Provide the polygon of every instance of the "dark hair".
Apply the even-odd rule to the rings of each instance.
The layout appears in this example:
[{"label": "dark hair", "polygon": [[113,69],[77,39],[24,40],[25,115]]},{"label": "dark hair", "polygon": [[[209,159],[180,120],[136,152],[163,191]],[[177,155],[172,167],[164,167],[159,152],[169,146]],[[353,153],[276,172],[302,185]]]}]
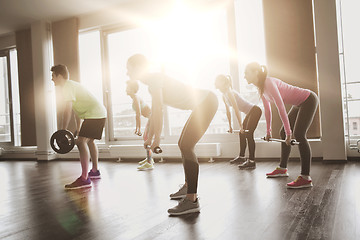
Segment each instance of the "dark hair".
[{"label": "dark hair", "polygon": [[57,65],[56,65],[51,68],[51,70],[57,77],[59,74],[63,76],[63,78],[68,79],[69,79],[69,72],[66,66],[61,64]]},{"label": "dark hair", "polygon": [[148,61],[146,57],[144,55],[140,54],[136,54],[132,56],[128,59],[127,63],[135,67],[140,68],[146,68],[148,65]]},{"label": "dark hair", "polygon": [[249,63],[246,67],[246,69],[250,69],[254,71],[254,70],[258,70],[258,84],[255,85],[257,86],[259,93],[260,97],[263,95],[264,91],[264,86],[266,78],[268,74],[268,71],[266,66],[264,65],[260,65],[260,64],[256,62],[251,62],[253,63]]},{"label": "dark hair", "polygon": [[229,88],[232,88],[232,80],[230,75],[225,75],[221,74],[217,76],[215,80],[215,86],[218,82],[218,84],[227,84],[231,87]]},{"label": "dark hair", "polygon": [[126,82],[127,84],[127,88],[129,88],[133,89],[135,93],[137,93],[139,89],[139,85],[137,81],[131,80],[130,80]]}]

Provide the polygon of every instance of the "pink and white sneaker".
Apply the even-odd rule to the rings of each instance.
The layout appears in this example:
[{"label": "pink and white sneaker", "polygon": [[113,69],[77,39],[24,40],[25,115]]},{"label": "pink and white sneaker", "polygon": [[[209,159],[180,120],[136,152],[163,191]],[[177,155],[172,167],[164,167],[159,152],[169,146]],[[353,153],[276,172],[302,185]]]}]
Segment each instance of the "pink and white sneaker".
[{"label": "pink and white sneaker", "polygon": [[289,183],[287,183],[287,187],[290,188],[295,188],[295,189],[299,188],[303,188],[312,187],[313,186],[312,181],[311,179],[307,180],[302,177],[303,176],[297,176],[299,177],[295,180]]},{"label": "pink and white sneaker", "polygon": [[274,177],[272,178],[279,177],[288,177],[289,175],[287,171],[287,169],[284,169],[277,167],[275,170],[270,173],[266,173],[266,176],[269,177]]}]

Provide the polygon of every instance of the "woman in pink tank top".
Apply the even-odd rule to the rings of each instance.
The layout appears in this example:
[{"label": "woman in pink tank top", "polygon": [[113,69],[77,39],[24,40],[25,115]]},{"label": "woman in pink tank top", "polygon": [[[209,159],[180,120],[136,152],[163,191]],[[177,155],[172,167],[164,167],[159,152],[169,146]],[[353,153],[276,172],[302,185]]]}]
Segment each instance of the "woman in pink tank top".
[{"label": "woman in pink tank top", "polygon": [[[280,166],[270,173],[266,173],[267,177],[285,177],[289,176],[287,170],[287,165],[291,149],[290,142],[293,134],[299,146],[301,165],[301,175],[295,180],[286,185],[290,188],[303,188],[312,186],[312,181],[310,177],[310,168],[312,155],[310,146],[306,137],[306,134],[312,122],[318,106],[319,100],[315,93],[307,89],[300,88],[286,83],[279,79],[267,76],[267,67],[255,62],[246,65],[245,77],[249,84],[253,84],[257,87],[264,106],[267,129],[266,139],[268,142],[272,135],[271,130],[271,122],[272,118],[271,111],[271,103],[275,104],[278,110],[283,126],[280,131],[280,137],[286,141],[281,144],[281,153]],[[292,104],[290,111],[286,114],[285,104]]]}]

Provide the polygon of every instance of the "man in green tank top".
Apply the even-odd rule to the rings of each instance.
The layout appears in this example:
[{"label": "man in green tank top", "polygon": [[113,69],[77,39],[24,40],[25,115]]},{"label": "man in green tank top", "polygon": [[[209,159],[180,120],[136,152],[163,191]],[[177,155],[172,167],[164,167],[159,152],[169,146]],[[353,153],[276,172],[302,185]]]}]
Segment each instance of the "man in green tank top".
[{"label": "man in green tank top", "polygon": [[[96,139],[101,140],[103,129],[105,124],[107,113],[105,108],[84,86],[79,83],[69,79],[69,71],[65,65],[56,65],[51,68],[52,74],[52,81],[54,82],[56,87],[60,87],[64,104],[61,129],[67,129],[73,112],[75,113],[76,125],[77,127],[74,135],[77,136],[76,142],[79,152],[82,171],[81,176],[72,183],[65,185],[65,189],[74,189],[91,187],[91,182],[90,178],[100,178],[100,172],[98,169],[98,148],[94,140]],[[92,169],[88,172],[90,157],[92,161]]]}]

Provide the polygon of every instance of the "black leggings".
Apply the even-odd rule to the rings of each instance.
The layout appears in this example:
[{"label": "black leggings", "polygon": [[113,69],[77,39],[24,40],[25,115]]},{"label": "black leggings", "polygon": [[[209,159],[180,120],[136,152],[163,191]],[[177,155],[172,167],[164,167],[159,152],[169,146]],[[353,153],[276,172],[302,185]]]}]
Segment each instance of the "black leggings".
[{"label": "black leggings", "polygon": [[[298,106],[293,106],[288,113],[289,123],[290,121],[290,126],[293,131],[294,136],[297,142],[299,142],[299,148],[301,164],[301,175],[309,175],[312,155],[311,149],[306,137],[306,134],[312,122],[318,106],[319,102],[318,98],[315,93],[311,92],[309,96],[303,103]],[[282,142],[281,147],[281,154],[280,167],[285,168],[287,167],[287,165],[291,149],[291,147]],[[286,136],[285,134],[284,127],[282,127],[280,131],[280,135],[283,140]]]},{"label": "black leggings", "polygon": [[249,112],[246,116],[243,122],[243,129],[245,130],[249,130],[249,132],[245,133],[239,133],[240,145],[240,156],[245,156],[245,151],[248,143],[249,149],[249,159],[254,160],[255,160],[255,149],[254,132],[257,126],[262,113],[261,109],[257,106],[253,106]]},{"label": "black leggings", "polygon": [[209,126],[217,110],[218,106],[218,100],[216,96],[213,92],[209,92],[208,96],[193,110],[182,131],[178,144],[182,155],[183,164],[185,175],[185,179],[187,183],[188,187],[187,193],[192,194],[197,193],[197,189],[199,169],[199,165],[197,157],[195,154],[194,149],[196,144],[201,138],[205,133]]}]

